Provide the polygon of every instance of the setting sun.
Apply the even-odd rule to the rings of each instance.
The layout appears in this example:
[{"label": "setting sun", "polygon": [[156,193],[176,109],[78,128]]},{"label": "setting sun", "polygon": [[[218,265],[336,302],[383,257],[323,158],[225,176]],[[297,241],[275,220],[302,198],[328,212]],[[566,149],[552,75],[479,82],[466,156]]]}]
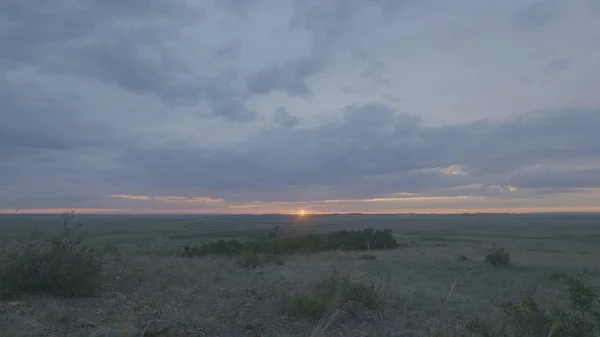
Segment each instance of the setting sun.
[{"label": "setting sun", "polygon": [[302,209],[303,210],[301,210],[297,213],[302,216],[306,214],[306,211]]}]

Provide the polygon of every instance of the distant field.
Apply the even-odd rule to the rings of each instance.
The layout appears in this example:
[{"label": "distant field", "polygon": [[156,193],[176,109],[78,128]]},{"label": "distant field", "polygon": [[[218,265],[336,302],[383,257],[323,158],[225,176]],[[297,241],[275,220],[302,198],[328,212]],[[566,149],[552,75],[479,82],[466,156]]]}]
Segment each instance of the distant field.
[{"label": "distant field", "polygon": [[[56,332],[47,332],[60,326],[60,319],[48,313],[57,311],[74,319],[85,319],[105,324],[139,324],[145,320],[158,318],[173,326],[171,336],[309,336],[316,322],[286,318],[280,299],[280,293],[300,290],[336,269],[351,273],[355,279],[368,283],[387,279],[386,310],[368,328],[372,336],[433,336],[428,329],[441,322],[461,322],[470,317],[492,318],[501,302],[530,293],[543,302],[566,300],[564,287],[549,279],[551,274],[561,272],[573,275],[583,275],[593,284],[600,286],[600,214],[523,214],[517,215],[314,215],[302,218],[284,215],[146,216],[77,216],[73,223],[82,223],[87,244],[108,250],[106,270],[108,281],[104,295],[98,299],[63,300],[36,296],[24,298],[20,315],[5,311],[5,322],[0,317],[0,336],[39,336],[64,336]],[[369,261],[361,259],[362,253],[331,252],[287,257],[284,265],[270,265],[254,270],[241,268],[232,261],[220,258],[179,258],[172,256],[186,244],[194,245],[220,239],[250,240],[265,236],[277,224],[287,235],[361,228],[392,229],[403,249],[372,252],[376,259]],[[59,216],[17,215],[0,217],[0,237],[7,241],[39,230],[51,235],[60,233],[62,222]],[[484,256],[492,246],[507,248],[511,255],[514,268],[495,268],[483,263]],[[247,331],[248,324],[256,327],[255,335]]]},{"label": "distant field", "polygon": [[[304,217],[289,215],[150,215],[78,215],[71,224],[82,224],[88,243],[101,246],[107,244],[125,248],[163,249],[180,248],[187,244],[197,244],[208,241],[223,239],[253,239],[267,235],[277,224],[285,235],[330,231],[344,229],[349,230],[366,228],[383,229],[392,229],[399,240],[404,242],[419,241],[420,245],[431,246],[438,244],[453,244],[488,246],[494,243],[509,245],[522,250],[542,249],[560,252],[593,252],[600,239],[600,215],[555,214],[483,215],[315,215]],[[16,217],[0,216],[0,237],[21,237],[35,231],[53,235],[60,233],[62,226],[60,215],[21,215]]]}]

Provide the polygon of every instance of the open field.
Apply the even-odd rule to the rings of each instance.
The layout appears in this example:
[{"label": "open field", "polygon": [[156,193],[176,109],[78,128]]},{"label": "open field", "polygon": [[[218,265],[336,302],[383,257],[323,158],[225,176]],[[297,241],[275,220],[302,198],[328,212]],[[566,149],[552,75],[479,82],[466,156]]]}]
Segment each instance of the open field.
[{"label": "open field", "polygon": [[[94,298],[60,299],[42,295],[27,295],[0,302],[0,336],[84,336],[84,325],[141,327],[150,320],[160,320],[170,327],[170,336],[306,336],[310,335],[355,336],[467,336],[464,325],[474,317],[492,321],[498,315],[497,305],[530,294],[541,303],[567,303],[568,295],[564,285],[551,279],[551,275],[560,272],[575,276],[582,275],[589,284],[600,286],[600,215],[537,214],[536,215],[318,215],[302,218],[279,215],[257,216],[77,216],[73,223],[81,223],[86,243],[104,252],[102,288]],[[185,258],[174,256],[187,244],[195,245],[220,239],[248,240],[266,236],[275,225],[281,226],[283,234],[298,234],[346,229],[351,230],[366,228],[392,229],[401,249],[369,252],[375,259],[363,259],[364,252],[327,252],[315,254],[286,256],[284,265],[268,264],[261,268],[251,269],[239,267],[234,260],[221,257]],[[292,317],[287,313],[285,295],[305,289],[318,280],[330,275],[335,270],[347,274],[356,282],[375,285],[384,294],[382,308],[367,316],[329,324],[305,318]],[[36,230],[49,235],[59,234],[62,228],[60,216],[32,216],[0,217],[0,235],[6,243]],[[495,245],[510,251],[512,268],[496,268],[484,263],[485,254]]]}]

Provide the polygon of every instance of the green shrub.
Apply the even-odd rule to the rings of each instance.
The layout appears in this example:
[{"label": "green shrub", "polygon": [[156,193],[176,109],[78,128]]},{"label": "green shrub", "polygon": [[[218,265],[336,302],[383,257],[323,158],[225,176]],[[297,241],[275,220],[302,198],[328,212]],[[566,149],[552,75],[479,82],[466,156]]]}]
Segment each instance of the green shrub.
[{"label": "green shrub", "polygon": [[501,247],[502,248],[494,248],[487,254],[485,258],[485,262],[497,267],[505,267],[510,265],[510,255],[505,249]]},{"label": "green shrub", "polygon": [[102,255],[80,243],[82,239],[72,240],[66,231],[61,237],[49,240],[42,239],[34,234],[24,241],[14,243],[8,247],[4,247],[0,260],[0,276],[1,296],[12,296],[24,293],[46,293],[63,297],[82,297],[91,295],[96,289],[101,275]]},{"label": "green shrub", "polygon": [[304,318],[318,319],[326,314],[339,308],[345,303],[349,301],[356,301],[362,303],[366,308],[374,310],[380,310],[383,304],[384,298],[384,289],[376,287],[374,283],[370,285],[352,281],[349,275],[344,274],[334,271],[330,276],[320,280],[311,286],[308,291],[295,293],[286,297],[286,301],[289,314],[295,317]]}]

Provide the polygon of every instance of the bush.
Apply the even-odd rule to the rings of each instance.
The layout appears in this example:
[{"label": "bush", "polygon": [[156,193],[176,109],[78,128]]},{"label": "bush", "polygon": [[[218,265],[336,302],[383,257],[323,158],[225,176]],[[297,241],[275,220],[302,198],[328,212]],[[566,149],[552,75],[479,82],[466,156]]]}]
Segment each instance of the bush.
[{"label": "bush", "polygon": [[353,282],[348,275],[334,271],[331,275],[317,282],[310,287],[308,291],[291,294],[285,298],[287,305],[289,314],[294,317],[303,318],[319,319],[329,312],[335,311],[348,301],[358,301],[368,309],[377,310],[381,309],[384,299],[384,290],[375,286],[375,284],[367,285],[357,282]]},{"label": "bush", "polygon": [[359,251],[381,249],[394,249],[399,246],[390,230],[376,231],[372,229],[366,229],[355,231],[338,231],[327,233],[265,239],[243,242],[232,240],[227,241],[221,240],[204,244],[197,248],[193,248],[186,246],[185,250],[179,255],[188,257],[195,256],[220,255],[223,256],[238,256],[247,252],[253,252],[257,254],[272,255],[278,256],[297,253],[315,253],[325,251],[339,250],[352,251]]},{"label": "bush", "polygon": [[63,297],[82,297],[91,295],[97,287],[101,274],[102,259],[99,253],[81,244],[81,239],[77,240],[70,239],[67,232],[60,237],[50,240],[43,240],[34,234],[23,242],[17,242],[8,247],[4,247],[1,257],[0,266],[0,285],[2,289],[2,296],[12,296],[24,293],[46,293]]},{"label": "bush", "polygon": [[486,255],[485,260],[485,262],[497,267],[502,267],[509,266],[510,264],[510,254],[503,248],[494,248]]},{"label": "bush", "polygon": [[364,254],[360,256],[360,259],[363,260],[375,260],[377,257],[375,255],[369,254]]}]

